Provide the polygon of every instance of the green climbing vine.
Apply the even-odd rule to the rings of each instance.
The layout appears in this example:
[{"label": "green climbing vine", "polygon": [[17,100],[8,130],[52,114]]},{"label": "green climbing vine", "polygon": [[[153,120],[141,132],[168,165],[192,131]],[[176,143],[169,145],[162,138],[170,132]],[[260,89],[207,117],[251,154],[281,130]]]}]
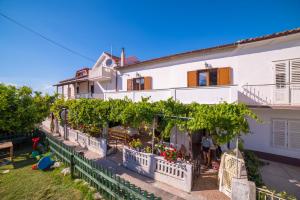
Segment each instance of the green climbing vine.
[{"label": "green climbing vine", "polygon": [[98,99],[88,99],[66,100],[58,99],[53,105],[51,109],[55,114],[56,117],[59,117],[59,113],[63,107],[68,108],[69,123],[73,127],[94,135],[100,132],[102,127],[107,123],[116,125],[117,124],[127,127],[132,127],[136,128],[148,126],[152,124],[154,117],[158,117],[158,124],[157,129],[161,134],[162,137],[169,137],[172,128],[176,125],[182,130],[189,130],[191,133],[201,129],[207,129],[219,144],[224,144],[240,134],[245,134],[249,132],[249,128],[248,119],[253,119],[259,121],[257,117],[246,105],[237,103],[230,104],[228,103],[222,103],[213,105],[197,104],[199,103],[185,104],[181,103],[172,99],[155,102],[150,102],[148,98],[144,98],[139,102],[133,102],[128,99],[110,99],[106,101]]}]

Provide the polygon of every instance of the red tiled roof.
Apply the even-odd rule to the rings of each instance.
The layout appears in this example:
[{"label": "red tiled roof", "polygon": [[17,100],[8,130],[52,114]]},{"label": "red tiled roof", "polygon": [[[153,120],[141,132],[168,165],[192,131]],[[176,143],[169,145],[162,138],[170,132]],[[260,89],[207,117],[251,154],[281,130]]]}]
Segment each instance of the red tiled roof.
[{"label": "red tiled roof", "polygon": [[300,33],[300,27],[290,30],[284,31],[258,37],[240,40],[232,43],[206,48],[190,51],[185,52],[166,56],[156,58],[138,62],[137,63],[129,64],[124,65],[126,66],[121,66],[115,67],[119,69],[120,69],[134,66],[142,64],[154,63],[155,62],[166,61],[170,60],[175,59],[181,56],[190,55],[197,53],[200,53],[212,51],[229,48],[234,48],[241,44],[243,44],[255,42],[270,39],[289,35],[293,34]]},{"label": "red tiled roof", "polygon": [[120,60],[120,57],[118,57],[107,52],[103,52],[106,54],[117,62]]},{"label": "red tiled roof", "polygon": [[134,64],[139,62],[138,58],[135,56],[130,56],[125,59],[125,64],[128,65]]}]

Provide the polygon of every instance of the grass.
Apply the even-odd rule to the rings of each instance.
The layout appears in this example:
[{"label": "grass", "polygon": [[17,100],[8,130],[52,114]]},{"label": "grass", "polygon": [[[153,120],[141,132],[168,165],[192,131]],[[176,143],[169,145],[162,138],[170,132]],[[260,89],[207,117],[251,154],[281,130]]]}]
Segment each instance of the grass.
[{"label": "grass", "polygon": [[[74,200],[85,199],[93,199],[93,195],[95,191],[82,181],[76,182],[72,180],[70,176],[64,176],[60,173],[63,167],[58,168],[51,170],[46,171],[36,170],[32,170],[31,166],[38,161],[34,159],[30,158],[31,148],[27,148],[20,151],[15,152],[14,162],[12,164],[0,166],[0,196],[2,200],[25,199],[35,200],[40,199],[59,199],[66,200],[70,199]],[[10,170],[8,174],[3,174],[3,170]]]}]

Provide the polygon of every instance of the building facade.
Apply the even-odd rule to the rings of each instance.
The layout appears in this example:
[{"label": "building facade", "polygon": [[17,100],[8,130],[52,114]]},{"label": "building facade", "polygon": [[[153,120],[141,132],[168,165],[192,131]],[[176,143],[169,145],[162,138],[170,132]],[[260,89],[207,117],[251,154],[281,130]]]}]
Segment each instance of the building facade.
[{"label": "building facade", "polygon": [[134,58],[126,58],[123,50],[120,58],[104,52],[92,68],[79,70],[74,78],[62,81],[55,86],[61,89],[57,90],[66,98],[100,98],[104,99],[115,98],[122,98],[126,96],[134,101],[139,101],[143,97],[148,97],[153,101],[167,99],[171,97],[184,103],[196,102],[206,104],[214,104],[222,102],[241,102],[246,104],[263,120],[262,124],[249,120],[251,132],[244,137],[245,147],[263,154],[282,156],[296,159],[300,159],[300,29],[287,31],[250,39],[242,40],[229,44],[172,55],[144,61],[139,61]]}]

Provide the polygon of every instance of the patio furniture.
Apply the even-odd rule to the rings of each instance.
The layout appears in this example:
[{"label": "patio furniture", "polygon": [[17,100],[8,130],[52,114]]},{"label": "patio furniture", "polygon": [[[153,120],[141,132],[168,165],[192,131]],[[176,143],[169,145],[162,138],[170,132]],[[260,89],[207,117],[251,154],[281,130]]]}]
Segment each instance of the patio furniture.
[{"label": "patio furniture", "polygon": [[13,146],[12,142],[3,142],[5,143],[0,143],[0,150],[7,149],[11,150],[9,151],[10,155],[10,158],[12,162],[13,160]]},{"label": "patio furniture", "polygon": [[132,138],[135,134],[132,134],[131,130],[130,133],[128,130],[121,126],[117,126],[115,127],[109,128],[108,133],[109,131],[109,140],[117,142],[115,143],[117,147],[117,145],[119,141],[124,144],[128,144],[128,143]]}]

